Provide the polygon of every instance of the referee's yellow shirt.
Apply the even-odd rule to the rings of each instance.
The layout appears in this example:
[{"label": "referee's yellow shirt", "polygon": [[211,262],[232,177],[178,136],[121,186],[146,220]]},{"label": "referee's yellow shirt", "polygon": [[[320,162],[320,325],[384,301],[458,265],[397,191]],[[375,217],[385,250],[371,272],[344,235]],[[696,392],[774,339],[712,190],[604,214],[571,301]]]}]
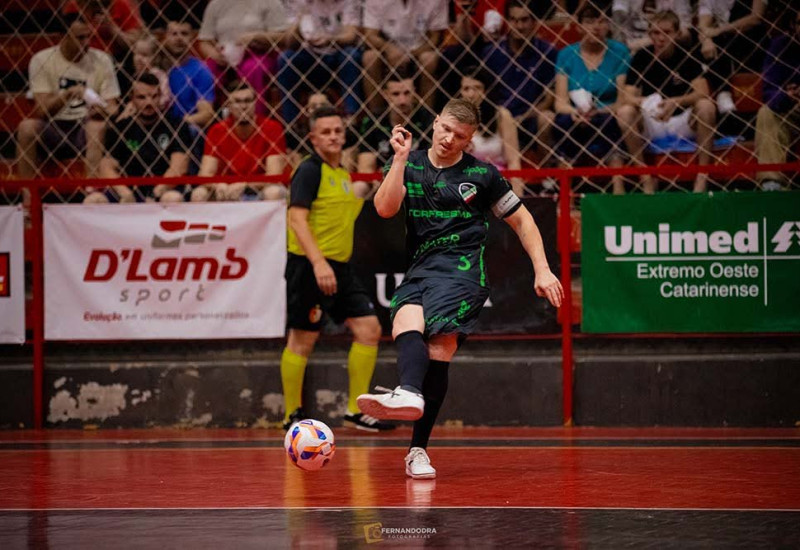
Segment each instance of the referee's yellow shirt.
[{"label": "referee's yellow shirt", "polygon": [[[350,174],[342,168],[335,168],[324,162],[317,154],[306,158],[293,173],[289,199],[290,207],[297,206],[309,208],[309,216],[308,220],[311,231],[324,257],[333,261],[346,262],[352,257],[355,222],[363,206],[364,200],[355,196],[351,186]],[[288,231],[288,252],[297,255],[306,255],[290,225]]]}]

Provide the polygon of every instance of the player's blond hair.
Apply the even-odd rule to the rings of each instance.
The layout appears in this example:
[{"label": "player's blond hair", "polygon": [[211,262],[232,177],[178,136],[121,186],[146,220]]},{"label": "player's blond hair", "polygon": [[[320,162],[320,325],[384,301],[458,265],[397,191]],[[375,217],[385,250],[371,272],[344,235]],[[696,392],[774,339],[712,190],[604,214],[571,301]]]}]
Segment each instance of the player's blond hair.
[{"label": "player's blond hair", "polygon": [[461,123],[470,125],[477,128],[480,123],[480,113],[478,109],[474,104],[467,100],[458,98],[450,100],[444,107],[441,112],[442,117],[446,114],[451,116]]}]

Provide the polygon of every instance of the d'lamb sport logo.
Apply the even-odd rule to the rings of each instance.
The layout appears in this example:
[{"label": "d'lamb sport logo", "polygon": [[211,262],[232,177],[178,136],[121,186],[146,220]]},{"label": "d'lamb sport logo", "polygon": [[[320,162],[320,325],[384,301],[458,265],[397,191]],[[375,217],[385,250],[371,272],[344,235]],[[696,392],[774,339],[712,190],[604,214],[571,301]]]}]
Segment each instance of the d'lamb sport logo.
[{"label": "d'lamb sport logo", "polygon": [[151,244],[153,248],[178,248],[183,241],[186,244],[201,244],[207,241],[219,241],[224,239],[227,227],[223,225],[213,225],[206,223],[189,223],[184,220],[176,220],[174,221],[160,221],[160,229],[164,232],[161,234],[157,233],[153,235]]},{"label": "d'lamb sport logo", "polygon": [[[249,266],[246,258],[237,256],[236,247],[225,248],[224,258],[211,255],[204,256],[168,255],[144,259],[145,250],[141,248],[127,248],[119,250],[105,249],[92,249],[86,267],[83,280],[87,282],[100,282],[112,280],[120,270],[125,272],[124,279],[130,282],[204,280],[234,280],[243,278],[247,273]],[[180,248],[181,244],[199,245],[209,241],[223,241],[227,226],[204,223],[191,223],[180,221],[160,221],[159,230],[152,236],[151,248],[156,251],[166,251]]]},{"label": "d'lamb sport logo", "polygon": [[458,189],[461,196],[465,203],[469,204],[473,200],[477,194],[477,189],[475,185],[471,183],[460,183]]},{"label": "d'lamb sport logo", "polygon": [[4,252],[0,254],[0,298],[6,297],[10,297],[10,258],[9,260],[10,253]]}]

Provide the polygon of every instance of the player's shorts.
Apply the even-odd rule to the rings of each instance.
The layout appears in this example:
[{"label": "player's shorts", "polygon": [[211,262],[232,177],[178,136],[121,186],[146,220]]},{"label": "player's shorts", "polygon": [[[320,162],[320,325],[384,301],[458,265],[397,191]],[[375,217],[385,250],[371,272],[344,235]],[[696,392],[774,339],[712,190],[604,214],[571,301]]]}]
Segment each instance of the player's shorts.
[{"label": "player's shorts", "polygon": [[406,280],[397,288],[391,302],[391,320],[401,307],[409,304],[422,305],[425,322],[425,336],[437,334],[459,334],[466,336],[473,331],[481,311],[489,295],[489,289],[467,280],[443,277],[426,277]]},{"label": "player's shorts", "polygon": [[375,315],[375,308],[367,292],[350,264],[328,260],[337,280],[337,293],[331,296],[326,296],[319,290],[312,266],[306,257],[289,253],[285,271],[287,287],[287,324],[288,328],[310,331],[319,331],[323,324],[323,314],[328,316],[335,322],[339,324],[350,318]]}]

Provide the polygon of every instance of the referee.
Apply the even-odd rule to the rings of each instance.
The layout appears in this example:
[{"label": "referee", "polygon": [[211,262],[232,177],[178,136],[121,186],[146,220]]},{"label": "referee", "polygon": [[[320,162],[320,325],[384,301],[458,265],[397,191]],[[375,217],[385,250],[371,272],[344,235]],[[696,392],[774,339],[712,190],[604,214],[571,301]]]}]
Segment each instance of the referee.
[{"label": "referee", "polygon": [[549,268],[539,230],[531,215],[494,166],[481,162],[464,152],[480,122],[480,115],[476,107],[466,100],[456,99],[448,102],[433,124],[432,148],[411,152],[411,133],[399,125],[394,127],[391,142],[395,153],[391,163],[384,168],[384,179],[374,199],[376,210],[383,217],[392,217],[405,206],[407,246],[411,264],[402,283],[396,290],[391,303],[392,332],[397,348],[400,385],[383,395],[364,394],[358,397],[357,403],[365,413],[380,419],[414,420],[412,440],[405,462],[407,476],[414,478],[434,478],[436,473],[426,452],[428,441],[447,390],[449,362],[459,346],[472,330],[489,293],[484,260],[484,248],[488,231],[487,215],[491,213],[508,223],[517,234],[532,263],[535,275],[534,288],[537,295],[547,298],[553,306],[559,307],[564,296],[561,284]]},{"label": "referee", "polygon": [[324,314],[329,316],[337,323],[344,323],[355,337],[348,356],[349,396],[345,425],[368,431],[390,430],[396,427],[359,412],[355,397],[367,391],[375,368],[381,328],[369,296],[349,263],[353,248],[354,225],[364,203],[352,190],[349,173],[340,165],[345,136],[343,119],[331,105],[318,107],[311,115],[309,122],[309,139],[314,152],[302,161],[292,176],[288,214],[288,257],[285,275],[287,285],[288,327],[288,341],[281,358],[281,375],[285,405],[284,429],[288,429],[292,423],[306,417],[302,407],[302,387],[307,361],[319,336]]}]

